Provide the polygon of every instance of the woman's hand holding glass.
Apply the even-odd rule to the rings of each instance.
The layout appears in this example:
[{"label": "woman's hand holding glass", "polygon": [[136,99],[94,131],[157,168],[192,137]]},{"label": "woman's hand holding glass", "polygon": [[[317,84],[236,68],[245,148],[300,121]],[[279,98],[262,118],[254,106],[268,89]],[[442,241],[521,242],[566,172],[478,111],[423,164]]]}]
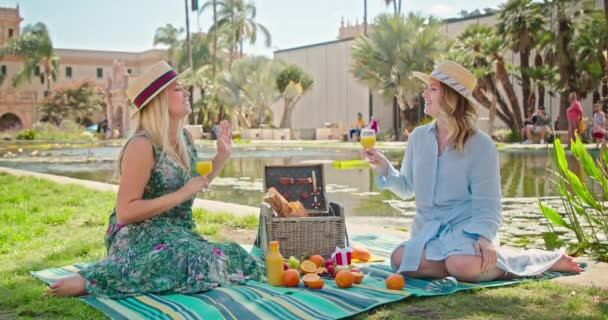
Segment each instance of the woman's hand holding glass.
[{"label": "woman's hand holding glass", "polygon": [[384,176],[386,176],[389,168],[390,164],[389,160],[380,152],[373,148],[368,150],[363,150],[361,153],[362,158],[367,161],[373,166],[376,167],[377,171]]},{"label": "woman's hand holding glass", "polygon": [[186,184],[183,188],[190,198],[194,196],[199,192],[206,190],[209,184],[209,183],[208,179],[204,176],[195,176],[191,178],[190,178]]},{"label": "woman's hand holding glass", "polygon": [[213,170],[213,162],[208,160],[204,160],[206,161],[197,161],[195,169],[199,176],[204,177],[206,178],[207,184],[206,186],[199,191],[204,192],[208,191],[207,190],[207,187],[209,183],[208,176]]}]

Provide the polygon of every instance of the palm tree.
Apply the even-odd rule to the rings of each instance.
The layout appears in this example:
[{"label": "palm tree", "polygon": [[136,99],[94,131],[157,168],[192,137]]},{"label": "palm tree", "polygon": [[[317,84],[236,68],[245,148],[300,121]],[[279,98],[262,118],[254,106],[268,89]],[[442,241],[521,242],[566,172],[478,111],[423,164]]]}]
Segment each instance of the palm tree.
[{"label": "palm tree", "polygon": [[168,59],[174,63],[175,56],[178,49],[179,39],[180,36],[184,31],[183,27],[178,29],[171,24],[167,24],[164,26],[160,27],[156,30],[153,42],[154,46],[161,44],[168,46]]},{"label": "palm tree", "polygon": [[580,96],[584,96],[584,92],[579,90],[581,89],[577,80],[577,59],[576,52],[573,45],[577,24],[579,24],[580,20],[585,18],[590,9],[595,6],[595,2],[586,0],[582,1],[576,0],[545,0],[547,6],[555,16],[551,29],[556,35],[556,39],[553,44],[555,46],[556,62],[559,72],[560,106],[560,110],[558,126],[564,129],[567,125],[566,109],[569,105],[568,96],[569,92],[577,92]]},{"label": "palm tree", "polygon": [[386,6],[390,6],[392,3],[394,12],[395,15],[399,15],[401,12],[402,5],[401,0],[384,0]]},{"label": "palm tree", "polygon": [[[476,24],[470,26],[459,36],[458,40],[449,52],[449,58],[460,63],[475,74],[478,79],[478,83],[473,93],[474,97],[482,106],[495,113],[497,117],[507,124],[512,131],[518,132],[521,127],[521,113],[518,101],[508,76],[508,70],[512,67],[507,65],[503,57],[505,49],[503,41],[497,36],[491,27]],[[501,85],[503,90],[498,90]]]},{"label": "palm tree", "polygon": [[265,44],[268,48],[271,44],[271,37],[267,28],[261,24],[255,21],[257,10],[254,4],[245,0],[225,0],[216,3],[219,8],[217,16],[217,22],[210,28],[209,33],[223,30],[231,32],[227,36],[230,43],[230,53],[229,68],[231,68],[233,62],[237,55],[237,46],[239,53],[239,57],[243,57],[243,44],[244,40],[249,39],[250,44],[256,44],[258,36],[258,31],[262,33],[265,39]]},{"label": "palm tree", "polygon": [[36,69],[42,67],[41,79],[46,79],[46,95],[50,90],[50,85],[51,81],[56,81],[60,63],[60,59],[56,54],[53,47],[47,27],[43,23],[29,24],[23,29],[23,33],[18,38],[11,38],[5,47],[0,49],[0,56],[5,55],[13,55],[21,57],[25,59],[24,67],[16,74],[12,77],[12,85],[16,87],[21,85],[26,81],[31,82],[31,77],[36,74]]},{"label": "palm tree", "polygon": [[532,49],[536,46],[538,41],[535,36],[541,34],[539,30],[543,29],[547,22],[545,17],[541,12],[539,4],[535,3],[531,0],[510,0],[501,6],[499,13],[500,22],[497,26],[498,34],[502,35],[509,45],[513,52],[519,53],[520,63],[520,72],[522,83],[522,106],[527,109],[535,106],[528,106],[533,94],[529,73],[530,71],[530,57]]},{"label": "palm tree", "polygon": [[[213,65],[212,55],[209,49],[210,45],[210,38],[206,35],[202,33],[195,33],[191,35],[192,67],[192,69],[196,70],[205,65]],[[175,57],[178,69],[183,70],[187,69],[189,65],[189,58],[185,41],[179,41],[176,46]]]},{"label": "palm tree", "polygon": [[275,81],[281,69],[281,64],[262,56],[251,56],[237,61],[230,72],[225,75],[223,82],[224,90],[224,94],[219,93],[223,97],[223,102],[232,107],[235,114],[239,120],[242,126],[249,128],[258,128],[270,117],[271,119],[270,105],[279,98],[279,94]]},{"label": "palm tree", "polygon": [[303,95],[311,89],[314,83],[312,77],[299,67],[296,65],[288,65],[280,72],[276,78],[277,87],[284,101],[284,107],[280,127],[283,128],[292,128],[291,121],[294,108]]},{"label": "palm tree", "polygon": [[212,30],[213,37],[213,41],[212,54],[213,58],[212,73],[215,78],[216,72],[217,57],[218,33],[218,28],[213,27],[218,25],[218,20],[217,9],[218,5],[223,5],[223,2],[216,0],[211,0],[203,4],[203,5],[198,12],[199,16],[210,7],[212,8],[213,24],[209,31],[210,35]]},{"label": "palm tree", "polygon": [[577,35],[573,43],[574,48],[577,57],[578,81],[581,87],[580,91],[594,91],[599,95],[596,89],[600,81],[602,86],[601,96],[605,99],[608,97],[608,62],[605,49],[608,45],[608,26],[606,23],[603,12],[598,10],[589,13],[589,18],[585,20],[577,30]]},{"label": "palm tree", "polygon": [[356,79],[364,83],[371,89],[393,103],[395,117],[393,122],[395,131],[397,135],[397,106],[402,110],[410,109],[410,100],[420,92],[420,83],[411,78],[411,72],[416,70],[430,71],[435,61],[445,49],[444,45],[446,41],[439,31],[440,22],[432,17],[424,17],[419,14],[410,13],[407,19],[401,15],[383,14],[376,18],[374,32],[367,36],[357,38],[352,48],[352,61],[351,71]]}]

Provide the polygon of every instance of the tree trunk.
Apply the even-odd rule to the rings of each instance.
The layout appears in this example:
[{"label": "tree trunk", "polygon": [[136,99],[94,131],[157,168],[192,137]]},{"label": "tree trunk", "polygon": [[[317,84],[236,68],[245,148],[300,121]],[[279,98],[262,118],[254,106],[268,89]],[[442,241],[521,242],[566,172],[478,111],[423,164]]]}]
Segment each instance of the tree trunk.
[{"label": "tree trunk", "polygon": [[493,136],[494,126],[494,122],[496,117],[497,109],[497,92],[492,95],[491,107],[490,105],[489,116],[489,122],[488,135]]},{"label": "tree trunk", "polygon": [[529,66],[530,50],[523,50],[520,54],[520,70],[522,82],[522,108],[525,110],[530,109],[534,109],[534,104],[530,101],[532,97],[531,93],[531,89],[530,78],[528,74]]},{"label": "tree trunk", "polygon": [[601,84],[602,89],[601,91],[602,99],[607,99],[608,97],[608,62],[606,54],[608,53],[607,51],[602,50],[599,61],[602,69],[602,86]]},{"label": "tree trunk", "polygon": [[504,89],[512,111],[513,120],[518,133],[522,126],[522,116],[521,109],[517,100],[517,97],[512,85],[509,80],[507,74],[504,61],[502,57],[498,57],[496,65],[496,75],[497,79],[502,85],[503,89]]},{"label": "tree trunk", "polygon": [[[474,98],[483,106],[487,109],[489,110],[491,106],[491,102],[489,101],[485,95],[478,90],[475,90],[473,93]],[[497,116],[512,130],[514,130],[514,128],[511,117],[506,115],[502,112],[499,110],[497,110]],[[500,102],[500,100],[497,101]]]},{"label": "tree trunk", "polygon": [[293,104],[290,102],[293,100],[289,99],[291,100],[285,100],[284,106],[284,110],[280,124],[280,128],[291,128],[291,120],[293,108]]},{"label": "tree trunk", "polygon": [[576,91],[576,72],[575,59],[571,55],[569,51],[569,45],[571,41],[573,30],[570,22],[566,18],[562,8],[558,5],[558,11],[559,19],[558,28],[558,43],[559,69],[561,89],[560,100],[560,109],[558,126],[561,130],[567,128],[567,118],[566,111],[569,105],[569,101],[568,98],[569,92]]},{"label": "tree trunk", "polygon": [[398,110],[399,108],[396,95],[393,98],[393,122],[394,136],[397,140],[400,135],[399,136],[398,120],[399,114]]},{"label": "tree trunk", "polygon": [[[538,102],[537,106],[543,106],[544,108],[545,88],[542,82],[542,81],[546,79],[539,79],[536,84],[537,88],[537,95],[538,97],[537,102]],[[542,56],[538,51],[536,54],[534,63],[537,68],[539,68],[543,66],[543,60]]]},{"label": "tree trunk", "polygon": [[216,71],[217,59],[217,28],[218,30],[217,21],[217,0],[213,0],[213,16],[214,26],[213,47],[213,58],[212,71],[212,75],[215,82]]}]

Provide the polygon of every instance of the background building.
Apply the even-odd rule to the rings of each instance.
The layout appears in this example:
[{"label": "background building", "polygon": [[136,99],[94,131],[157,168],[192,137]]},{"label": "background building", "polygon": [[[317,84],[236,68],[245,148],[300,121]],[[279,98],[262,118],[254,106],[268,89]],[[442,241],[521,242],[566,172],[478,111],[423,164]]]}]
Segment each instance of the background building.
[{"label": "background building", "polygon": [[[123,131],[129,128],[128,117],[129,110],[125,92],[129,78],[137,75],[151,65],[161,59],[166,59],[166,51],[154,49],[141,52],[98,51],[55,48],[55,52],[60,58],[60,66],[57,79],[51,87],[67,86],[85,80],[91,80],[106,92],[106,99],[107,109],[105,113],[101,113],[89,120],[94,123],[102,119],[104,115],[108,117],[110,128],[118,127]],[[12,86],[11,79],[22,67],[25,59],[14,56],[5,56],[0,61],[0,70],[4,75],[4,80],[0,88],[0,124],[15,129],[27,129],[40,119],[37,109],[44,97],[46,86],[44,77],[32,78],[32,81],[16,88]],[[10,38],[19,36],[22,18],[18,8],[0,8],[0,47],[5,45]]]}]

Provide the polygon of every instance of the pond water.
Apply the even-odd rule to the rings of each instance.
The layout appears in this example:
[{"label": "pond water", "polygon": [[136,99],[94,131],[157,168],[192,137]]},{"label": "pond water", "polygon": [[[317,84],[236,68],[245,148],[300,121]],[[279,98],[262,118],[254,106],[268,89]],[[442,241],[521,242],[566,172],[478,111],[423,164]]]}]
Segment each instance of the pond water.
[{"label": "pond water", "polygon": [[[373,169],[364,167],[350,168],[335,168],[334,161],[357,159],[358,149],[341,149],[318,147],[280,147],[240,146],[233,151],[233,155],[208,192],[204,194],[205,198],[254,206],[258,206],[262,198],[263,170],[266,165],[291,165],[317,163],[323,163],[327,184],[327,195],[330,200],[344,204],[346,211],[349,215],[382,216],[400,215],[400,210],[394,204],[401,200],[389,192],[376,190]],[[32,156],[30,150],[21,153],[16,156],[0,159],[0,166],[110,183],[113,177],[114,163],[119,151],[119,147],[91,147],[86,148],[54,149],[43,151],[41,155]],[[505,198],[549,196],[558,194],[547,180],[550,176],[547,169],[555,167],[550,151],[544,150],[512,150],[499,152],[502,192]],[[388,158],[397,166],[402,162],[403,151],[385,151]],[[198,149],[199,158],[212,158],[214,150],[210,147],[205,146]]]}]

